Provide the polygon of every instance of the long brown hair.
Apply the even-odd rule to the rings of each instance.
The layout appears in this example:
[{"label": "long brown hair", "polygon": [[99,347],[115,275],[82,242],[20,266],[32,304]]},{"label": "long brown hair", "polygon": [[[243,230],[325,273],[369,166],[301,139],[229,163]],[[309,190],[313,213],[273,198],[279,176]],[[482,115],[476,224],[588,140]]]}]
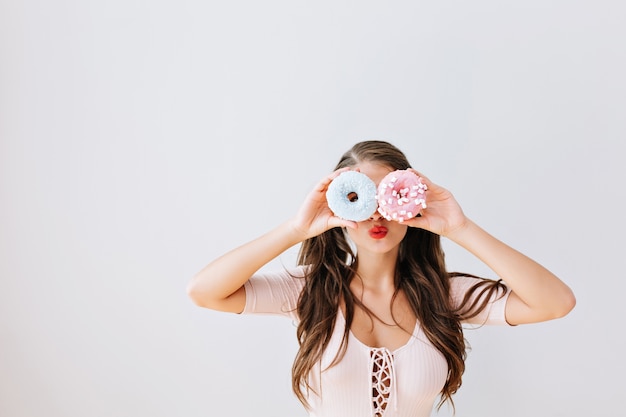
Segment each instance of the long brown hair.
[{"label": "long brown hair", "polygon": [[[504,286],[500,281],[482,280],[470,290],[458,309],[453,308],[450,297],[450,278],[464,274],[447,271],[439,235],[421,229],[409,227],[400,245],[395,274],[395,292],[391,302],[400,291],[404,293],[412,310],[429,340],[445,357],[448,367],[447,379],[440,394],[439,408],[447,400],[453,404],[452,396],[461,385],[462,375],[465,369],[466,345],[460,321],[475,316],[484,308],[494,292],[503,290]],[[297,311],[299,318],[297,333],[299,348],[292,369],[292,387],[298,399],[308,408],[307,392],[313,390],[308,381],[309,373],[320,360],[330,341],[341,302],[345,305],[345,327],[340,349],[331,365],[340,361],[346,351],[349,333],[356,306],[366,309],[350,290],[349,285],[356,272],[358,258],[353,252],[341,228],[333,228],[302,243],[298,257],[298,264],[308,266],[304,287],[298,300]],[[364,141],[356,144],[341,157],[335,169],[356,165],[364,161],[380,163],[393,169],[408,169],[410,165],[404,153],[392,144],[382,141]]]}]

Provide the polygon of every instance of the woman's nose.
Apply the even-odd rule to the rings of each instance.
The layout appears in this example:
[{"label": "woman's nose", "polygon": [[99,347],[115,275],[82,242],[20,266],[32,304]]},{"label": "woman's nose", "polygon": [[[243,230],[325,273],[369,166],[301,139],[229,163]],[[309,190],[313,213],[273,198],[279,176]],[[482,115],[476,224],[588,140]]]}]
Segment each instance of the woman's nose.
[{"label": "woman's nose", "polygon": [[376,221],[381,219],[382,217],[382,215],[376,210],[370,217],[369,219],[372,220]]}]

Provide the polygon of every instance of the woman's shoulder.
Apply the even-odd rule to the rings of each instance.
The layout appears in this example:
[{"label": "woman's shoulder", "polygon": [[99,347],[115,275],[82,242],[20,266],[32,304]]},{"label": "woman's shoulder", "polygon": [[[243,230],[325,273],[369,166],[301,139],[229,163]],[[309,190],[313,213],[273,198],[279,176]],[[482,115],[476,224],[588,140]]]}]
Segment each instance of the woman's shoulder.
[{"label": "woman's shoulder", "polygon": [[464,294],[473,287],[484,285],[495,281],[487,278],[484,278],[469,274],[455,272],[449,275],[450,291],[452,295],[459,293]]},{"label": "woman's shoulder", "polygon": [[244,313],[288,314],[289,315],[295,311],[300,292],[304,286],[306,273],[306,267],[294,267],[292,268],[280,268],[273,270],[261,270],[254,274],[244,285],[246,296],[246,304],[244,309]]},{"label": "woman's shoulder", "polygon": [[298,285],[303,286],[309,267],[300,265],[299,266],[278,268],[274,269],[262,270],[256,272],[251,278],[252,281],[259,280],[278,283],[281,282],[290,283],[294,285]]},{"label": "woman's shoulder", "polygon": [[504,311],[506,303],[510,290],[503,284],[501,280],[495,280],[487,278],[483,278],[468,274],[459,274],[455,273],[450,275],[450,296],[452,303],[452,307],[459,312],[464,317],[463,321],[467,323],[480,324],[505,324]]}]

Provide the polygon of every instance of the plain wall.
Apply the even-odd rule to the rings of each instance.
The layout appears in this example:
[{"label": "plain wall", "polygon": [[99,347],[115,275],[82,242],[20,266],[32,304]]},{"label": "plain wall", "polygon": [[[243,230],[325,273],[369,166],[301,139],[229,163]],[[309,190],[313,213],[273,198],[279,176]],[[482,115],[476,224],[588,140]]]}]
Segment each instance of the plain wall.
[{"label": "plain wall", "polygon": [[[574,289],[579,304],[569,316],[556,321],[513,328],[495,327],[469,331],[470,352],[463,386],[456,397],[457,417],[616,416],[623,411],[624,340],[623,336],[624,166],[621,145],[626,133],[626,6],[620,1],[327,2],[279,1],[0,0],[0,417],[105,417],[306,416],[290,389],[290,368],[297,348],[293,323],[281,318],[240,316],[204,310],[192,304],[184,291],[191,277],[214,257],[263,233],[293,215],[307,192],[354,142],[367,139],[386,139],[404,150],[415,167],[454,193],[467,214],[489,232],[544,264]],[[445,240],[449,268],[494,277],[490,270]],[[296,246],[266,268],[293,264]],[[452,415],[446,406],[438,415]]]}]

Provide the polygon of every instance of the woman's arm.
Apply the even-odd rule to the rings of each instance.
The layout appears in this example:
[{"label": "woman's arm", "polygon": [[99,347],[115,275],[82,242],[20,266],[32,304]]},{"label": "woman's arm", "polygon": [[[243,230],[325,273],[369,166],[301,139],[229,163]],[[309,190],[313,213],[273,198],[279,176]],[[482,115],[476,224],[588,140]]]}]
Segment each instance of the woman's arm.
[{"label": "woman's arm", "polygon": [[506,308],[506,320],[511,325],[546,321],[562,317],[569,313],[575,306],[575,296],[569,287],[556,276],[540,264],[497,239],[468,219],[466,223],[446,236],[472,253],[490,267],[499,277],[503,279],[512,291],[507,301]]},{"label": "woman's arm", "polygon": [[238,313],[243,311],[246,300],[243,285],[256,271],[286,250],[301,241],[300,235],[290,222],[286,222],[256,239],[230,251],[211,262],[195,275],[189,284],[187,290],[189,297],[199,306],[215,310]]},{"label": "woman's arm", "polygon": [[512,291],[506,303],[506,320],[511,324],[521,324],[545,321],[565,316],[574,308],[576,302],[574,294],[569,287],[556,276],[540,264],[492,236],[465,216],[461,208],[449,191],[433,183],[418,172],[428,187],[427,201],[428,207],[422,213],[422,217],[411,219],[407,224],[414,227],[419,227],[446,237],[466,249],[486,264],[503,280]]},{"label": "woman's arm", "polygon": [[228,252],[210,263],[194,276],[187,288],[188,294],[195,304],[204,307],[215,310],[240,313],[244,308],[246,299],[243,286],[256,271],[286,250],[306,239],[320,234],[333,227],[356,227],[356,223],[348,221],[335,217],[328,207],[325,195],[327,187],[334,178],[347,169],[341,169],[324,178],[308,195],[296,216],[256,239]]}]

